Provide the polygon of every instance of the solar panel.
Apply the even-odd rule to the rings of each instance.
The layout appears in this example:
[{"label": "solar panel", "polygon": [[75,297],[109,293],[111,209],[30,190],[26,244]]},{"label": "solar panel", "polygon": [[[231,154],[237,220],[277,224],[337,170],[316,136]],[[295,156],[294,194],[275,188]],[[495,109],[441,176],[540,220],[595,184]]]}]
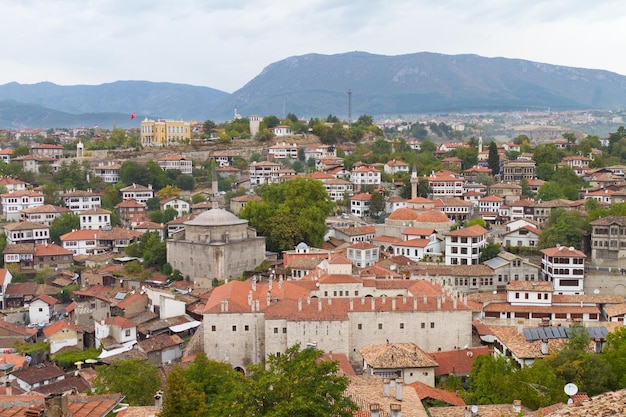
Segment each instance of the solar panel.
[{"label": "solar panel", "polygon": [[[547,327],[525,328],[522,330],[527,341],[544,340],[548,339],[569,338],[571,334],[571,328],[559,326],[551,326]],[[607,328],[601,326],[597,327],[585,327],[591,339],[605,339],[608,334]]]}]

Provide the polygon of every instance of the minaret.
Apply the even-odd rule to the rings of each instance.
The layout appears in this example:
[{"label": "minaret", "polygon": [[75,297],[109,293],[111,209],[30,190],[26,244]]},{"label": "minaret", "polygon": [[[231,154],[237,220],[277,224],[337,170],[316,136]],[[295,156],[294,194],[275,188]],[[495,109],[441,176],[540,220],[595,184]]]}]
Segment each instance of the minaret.
[{"label": "minaret", "polygon": [[418,194],[418,184],[417,169],[415,161],[413,165],[410,181],[411,185],[411,199],[413,199],[417,198]]},{"label": "minaret", "polygon": [[84,146],[81,140],[80,139],[76,146],[77,152],[77,157],[80,158],[84,157]]},{"label": "minaret", "polygon": [[211,189],[213,196],[217,196],[219,191],[218,188],[217,168],[215,165],[213,168],[212,180]]},{"label": "minaret", "polygon": [[483,149],[483,141],[481,135],[478,139],[478,152],[479,154],[482,153]]}]

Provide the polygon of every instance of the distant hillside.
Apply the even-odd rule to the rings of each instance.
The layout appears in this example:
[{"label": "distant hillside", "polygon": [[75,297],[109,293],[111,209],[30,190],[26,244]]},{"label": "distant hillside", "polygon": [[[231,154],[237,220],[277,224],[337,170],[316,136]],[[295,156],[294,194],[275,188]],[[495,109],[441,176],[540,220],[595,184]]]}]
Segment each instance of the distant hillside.
[{"label": "distant hillside", "polygon": [[[33,127],[66,127],[98,125],[105,127],[137,127],[144,116],[203,121],[207,119],[222,121],[231,119],[235,108],[243,116],[254,114],[284,116],[291,112],[302,118],[323,117],[332,114],[344,119],[348,116],[348,90],[352,90],[351,113],[354,120],[363,113],[375,116],[482,111],[504,111],[534,109],[626,109],[626,77],[608,71],[557,66],[515,59],[481,57],[476,55],[448,55],[425,53],[396,56],[375,55],[362,52],[352,52],[338,55],[312,54],[288,58],[270,65],[251,81],[231,95],[211,88],[169,83],[155,83],[143,81],[122,81],[94,86],[61,86],[50,83],[27,85],[12,83],[0,86],[0,101],[5,101],[0,109],[0,128]],[[134,111],[138,118],[131,122],[128,116]],[[28,111],[26,104],[40,106]]]},{"label": "distant hillside", "polygon": [[139,127],[139,122],[133,123],[132,124],[128,113],[95,113],[71,114],[51,109],[38,105],[18,103],[12,100],[0,101],[0,128],[8,129],[37,128],[74,127],[92,127],[96,125],[107,128],[120,127],[127,128],[132,126]]},{"label": "distant hillside", "polygon": [[352,115],[354,119],[360,114],[383,115],[477,111],[502,111],[526,109],[616,109],[626,107],[626,77],[608,71],[565,67],[515,59],[487,58],[474,55],[446,55],[431,53],[420,53],[397,56],[372,55],[360,51],[335,55],[312,54],[288,58],[268,66],[255,78],[212,109],[212,113],[229,116],[222,111],[236,106],[241,115],[257,114],[262,115],[272,114],[282,116],[284,111],[294,113],[300,117],[325,116],[331,113],[345,118],[348,113],[348,89],[352,90]]},{"label": "distant hillside", "polygon": [[[162,117],[172,119],[196,120],[203,121],[209,118],[207,110],[212,103],[227,97],[228,93],[211,88],[169,83],[157,83],[142,81],[119,81],[113,83],[97,85],[62,86],[47,82],[27,85],[11,83],[0,86],[0,101],[12,100],[18,103],[38,105],[51,109],[49,113],[61,112],[73,115],[92,114],[84,118],[79,116],[78,120],[85,120],[78,125],[89,126],[88,121],[95,121],[103,127],[110,127],[111,113],[123,114],[126,116],[117,122],[119,127],[138,126],[138,120],[130,124],[129,115],[134,111],[137,115],[137,119]],[[24,108],[10,109],[9,105],[4,105],[0,118],[0,127],[19,127],[23,126],[40,127],[49,121],[45,118],[39,118],[32,115],[26,120],[21,119],[20,113]],[[67,125],[71,119],[77,119],[68,116],[68,121],[64,123],[62,115],[57,115],[63,126],[72,127]],[[12,121],[10,125],[5,124],[7,120]]]}]

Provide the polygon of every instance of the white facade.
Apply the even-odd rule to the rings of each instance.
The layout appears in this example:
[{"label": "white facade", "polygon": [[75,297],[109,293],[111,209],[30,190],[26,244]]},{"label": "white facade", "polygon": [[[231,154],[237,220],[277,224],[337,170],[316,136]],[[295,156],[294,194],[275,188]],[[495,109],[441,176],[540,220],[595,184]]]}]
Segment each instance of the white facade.
[{"label": "white facade", "polygon": [[298,160],[298,148],[297,144],[289,144],[282,141],[282,144],[278,144],[271,146],[268,150],[269,160],[281,159],[287,159]]},{"label": "white facade", "polygon": [[23,222],[21,223],[13,223],[5,225],[5,235],[9,244],[28,243],[44,244],[49,242],[50,235],[49,231],[49,227],[42,224],[31,222]]},{"label": "white facade", "polygon": [[350,210],[351,214],[359,217],[363,217],[367,216],[370,212],[370,205],[371,195],[366,193],[362,193],[355,196],[351,198],[350,203]]},{"label": "white facade", "polygon": [[275,183],[279,176],[279,172],[281,168],[280,164],[271,162],[256,162],[249,165],[250,184],[253,186]]},{"label": "white facade", "polygon": [[122,197],[124,201],[128,200],[133,199],[138,202],[145,205],[148,200],[154,197],[154,191],[151,184],[147,187],[140,185],[134,184],[132,185],[121,189]]},{"label": "white facade", "polygon": [[109,228],[111,227],[111,214],[109,211],[102,209],[93,209],[84,211],[79,215],[80,223],[80,230],[97,230]]},{"label": "white facade", "polygon": [[45,325],[49,323],[52,316],[54,312],[53,304],[47,302],[40,298],[37,298],[30,303],[29,308],[29,319],[31,324]]},{"label": "white facade", "polygon": [[182,174],[192,175],[193,169],[193,161],[184,157],[181,155],[177,155],[173,156],[169,156],[158,159],[158,163],[162,170],[180,170]]},{"label": "white facade", "polygon": [[176,197],[176,198],[169,199],[165,202],[162,202],[161,205],[163,211],[169,209],[167,208],[172,208],[176,210],[178,214],[177,217],[190,213],[190,204],[186,201],[180,198]]},{"label": "white facade", "polygon": [[432,198],[443,197],[457,197],[461,198],[463,195],[463,186],[464,182],[462,178],[443,173],[435,173],[428,177],[427,178],[431,192]]},{"label": "white facade", "polygon": [[120,171],[121,165],[111,162],[110,163],[97,166],[91,169],[94,175],[101,178],[104,182],[109,183],[116,183],[120,181]]},{"label": "white facade", "polygon": [[2,203],[2,208],[5,218],[10,221],[15,220],[19,220],[21,216],[21,211],[26,208],[38,207],[44,204],[44,195],[41,193],[33,191],[16,191],[11,193],[7,193],[0,195]]},{"label": "white facade", "polygon": [[61,195],[61,199],[63,200],[65,207],[69,208],[75,214],[80,214],[80,212],[101,207],[101,196],[88,191],[75,191]]},{"label": "white facade", "polygon": [[366,167],[359,167],[351,171],[350,180],[357,187],[364,185],[372,185],[375,187],[379,187],[381,183],[381,173],[377,169]]},{"label": "white facade", "polygon": [[553,283],[555,294],[584,294],[584,264],[586,255],[580,251],[570,247],[559,246],[542,250],[542,273],[545,280]]},{"label": "white facade", "polygon": [[487,230],[477,224],[471,227],[454,230],[445,234],[445,265],[466,265],[479,264],[482,249],[486,244]]}]

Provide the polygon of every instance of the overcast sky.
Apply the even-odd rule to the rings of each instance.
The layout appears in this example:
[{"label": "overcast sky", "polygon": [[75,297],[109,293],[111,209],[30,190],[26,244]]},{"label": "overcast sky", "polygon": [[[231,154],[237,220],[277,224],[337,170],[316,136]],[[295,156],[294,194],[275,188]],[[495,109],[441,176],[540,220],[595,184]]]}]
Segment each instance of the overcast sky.
[{"label": "overcast sky", "polygon": [[626,75],[626,0],[361,0],[169,0],[0,0],[0,84],[16,81],[25,84],[48,81],[63,85],[99,84],[121,80],[142,80],[191,84],[233,92],[259,74],[267,65],[291,56],[311,53],[330,54],[357,51],[386,55],[400,55],[426,51],[447,54],[476,54],[487,57],[517,58],[559,65],[607,70]]}]

